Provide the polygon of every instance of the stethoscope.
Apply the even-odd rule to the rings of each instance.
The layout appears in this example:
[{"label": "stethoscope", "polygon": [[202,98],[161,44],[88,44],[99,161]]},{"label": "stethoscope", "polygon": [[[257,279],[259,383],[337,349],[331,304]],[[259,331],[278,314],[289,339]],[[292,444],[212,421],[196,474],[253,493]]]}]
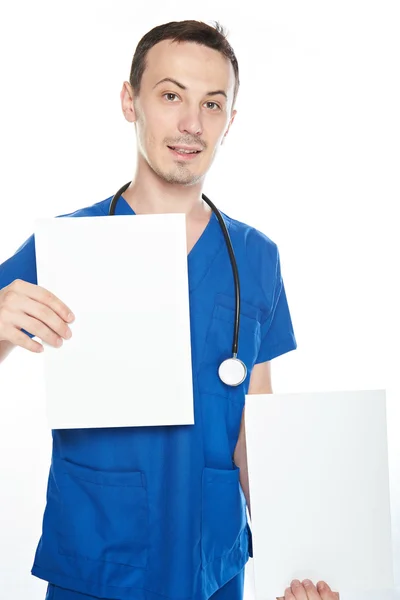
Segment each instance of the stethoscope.
[{"label": "stethoscope", "polygon": [[[232,357],[224,360],[220,365],[218,371],[219,376],[222,382],[230,386],[238,386],[245,380],[247,373],[246,365],[237,357],[240,320],[240,285],[237,265],[230,237],[224,220],[220,212],[217,208],[205,194],[202,194],[202,198],[210,207],[216,216],[218,220],[224,236],[231,263],[233,273],[235,290],[235,315],[234,330],[232,352]],[[115,209],[119,198],[126,190],[129,186],[131,182],[129,182],[121,187],[113,197],[110,204],[109,212],[109,216],[115,215]]]}]

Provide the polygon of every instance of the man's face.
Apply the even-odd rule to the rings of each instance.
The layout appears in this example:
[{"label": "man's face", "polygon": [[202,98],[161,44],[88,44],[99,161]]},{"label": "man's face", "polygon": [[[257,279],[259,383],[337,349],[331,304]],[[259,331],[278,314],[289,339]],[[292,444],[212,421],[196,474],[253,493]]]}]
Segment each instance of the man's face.
[{"label": "man's face", "polygon": [[[170,40],[165,40],[150,48],[146,58],[146,66],[141,83],[140,95],[129,103],[127,90],[133,91],[125,82],[121,96],[125,117],[130,121],[135,121],[139,153],[155,173],[167,182],[188,185],[192,185],[200,181],[209,169],[218,149],[234,118],[236,111],[231,111],[235,81],[233,68],[229,60],[216,50],[190,42],[177,43]],[[194,147],[201,150],[198,154],[182,155],[169,148],[181,145]],[[161,82],[165,78],[176,80]]]}]

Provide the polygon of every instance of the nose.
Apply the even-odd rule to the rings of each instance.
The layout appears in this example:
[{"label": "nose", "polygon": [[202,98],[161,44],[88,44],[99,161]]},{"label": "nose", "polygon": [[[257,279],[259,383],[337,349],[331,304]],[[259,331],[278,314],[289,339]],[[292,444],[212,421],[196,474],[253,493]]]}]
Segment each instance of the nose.
[{"label": "nose", "polygon": [[182,112],[180,118],[178,128],[181,133],[187,133],[193,136],[200,136],[203,132],[203,127],[199,110],[194,107],[186,107]]}]

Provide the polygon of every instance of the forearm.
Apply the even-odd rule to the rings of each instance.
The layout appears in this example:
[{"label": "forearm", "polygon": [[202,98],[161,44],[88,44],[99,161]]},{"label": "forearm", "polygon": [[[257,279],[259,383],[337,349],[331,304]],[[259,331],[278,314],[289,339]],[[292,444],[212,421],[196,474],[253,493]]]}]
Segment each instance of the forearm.
[{"label": "forearm", "polygon": [[247,460],[243,461],[241,465],[237,465],[240,469],[240,482],[246,501],[247,506],[251,520],[251,508],[250,501],[249,480],[248,475]]},{"label": "forearm", "polygon": [[[233,458],[234,462],[240,469],[240,482],[245,496],[250,518],[251,518],[250,496],[247,457],[246,437],[244,416],[245,412],[245,408],[243,408],[240,430]],[[268,394],[273,393],[272,389],[270,367],[270,361],[266,361],[255,365],[251,374],[248,391],[248,395],[255,394]]]},{"label": "forearm", "polygon": [[249,484],[246,441],[244,425],[244,413],[242,417],[242,422],[240,432],[237,444],[235,450],[233,458],[234,463],[240,470],[240,482],[245,498],[250,517],[251,519],[251,512],[250,497]]}]

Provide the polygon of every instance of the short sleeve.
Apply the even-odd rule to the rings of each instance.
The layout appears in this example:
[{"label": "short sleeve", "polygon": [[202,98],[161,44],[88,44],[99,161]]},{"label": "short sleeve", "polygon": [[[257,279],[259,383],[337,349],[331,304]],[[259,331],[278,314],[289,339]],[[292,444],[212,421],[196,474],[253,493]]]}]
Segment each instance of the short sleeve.
[{"label": "short sleeve", "polygon": [[[18,279],[37,285],[36,257],[34,235],[31,235],[18,249],[13,256],[12,256],[0,265],[0,290],[7,286],[15,280]],[[21,330],[32,338],[35,336],[22,329]]]},{"label": "short sleeve", "polygon": [[256,360],[256,364],[271,360],[281,355],[297,348],[297,343],[295,337],[284,284],[281,273],[279,253],[277,253],[276,275],[271,310],[267,318],[261,327],[261,340],[259,352]]}]

